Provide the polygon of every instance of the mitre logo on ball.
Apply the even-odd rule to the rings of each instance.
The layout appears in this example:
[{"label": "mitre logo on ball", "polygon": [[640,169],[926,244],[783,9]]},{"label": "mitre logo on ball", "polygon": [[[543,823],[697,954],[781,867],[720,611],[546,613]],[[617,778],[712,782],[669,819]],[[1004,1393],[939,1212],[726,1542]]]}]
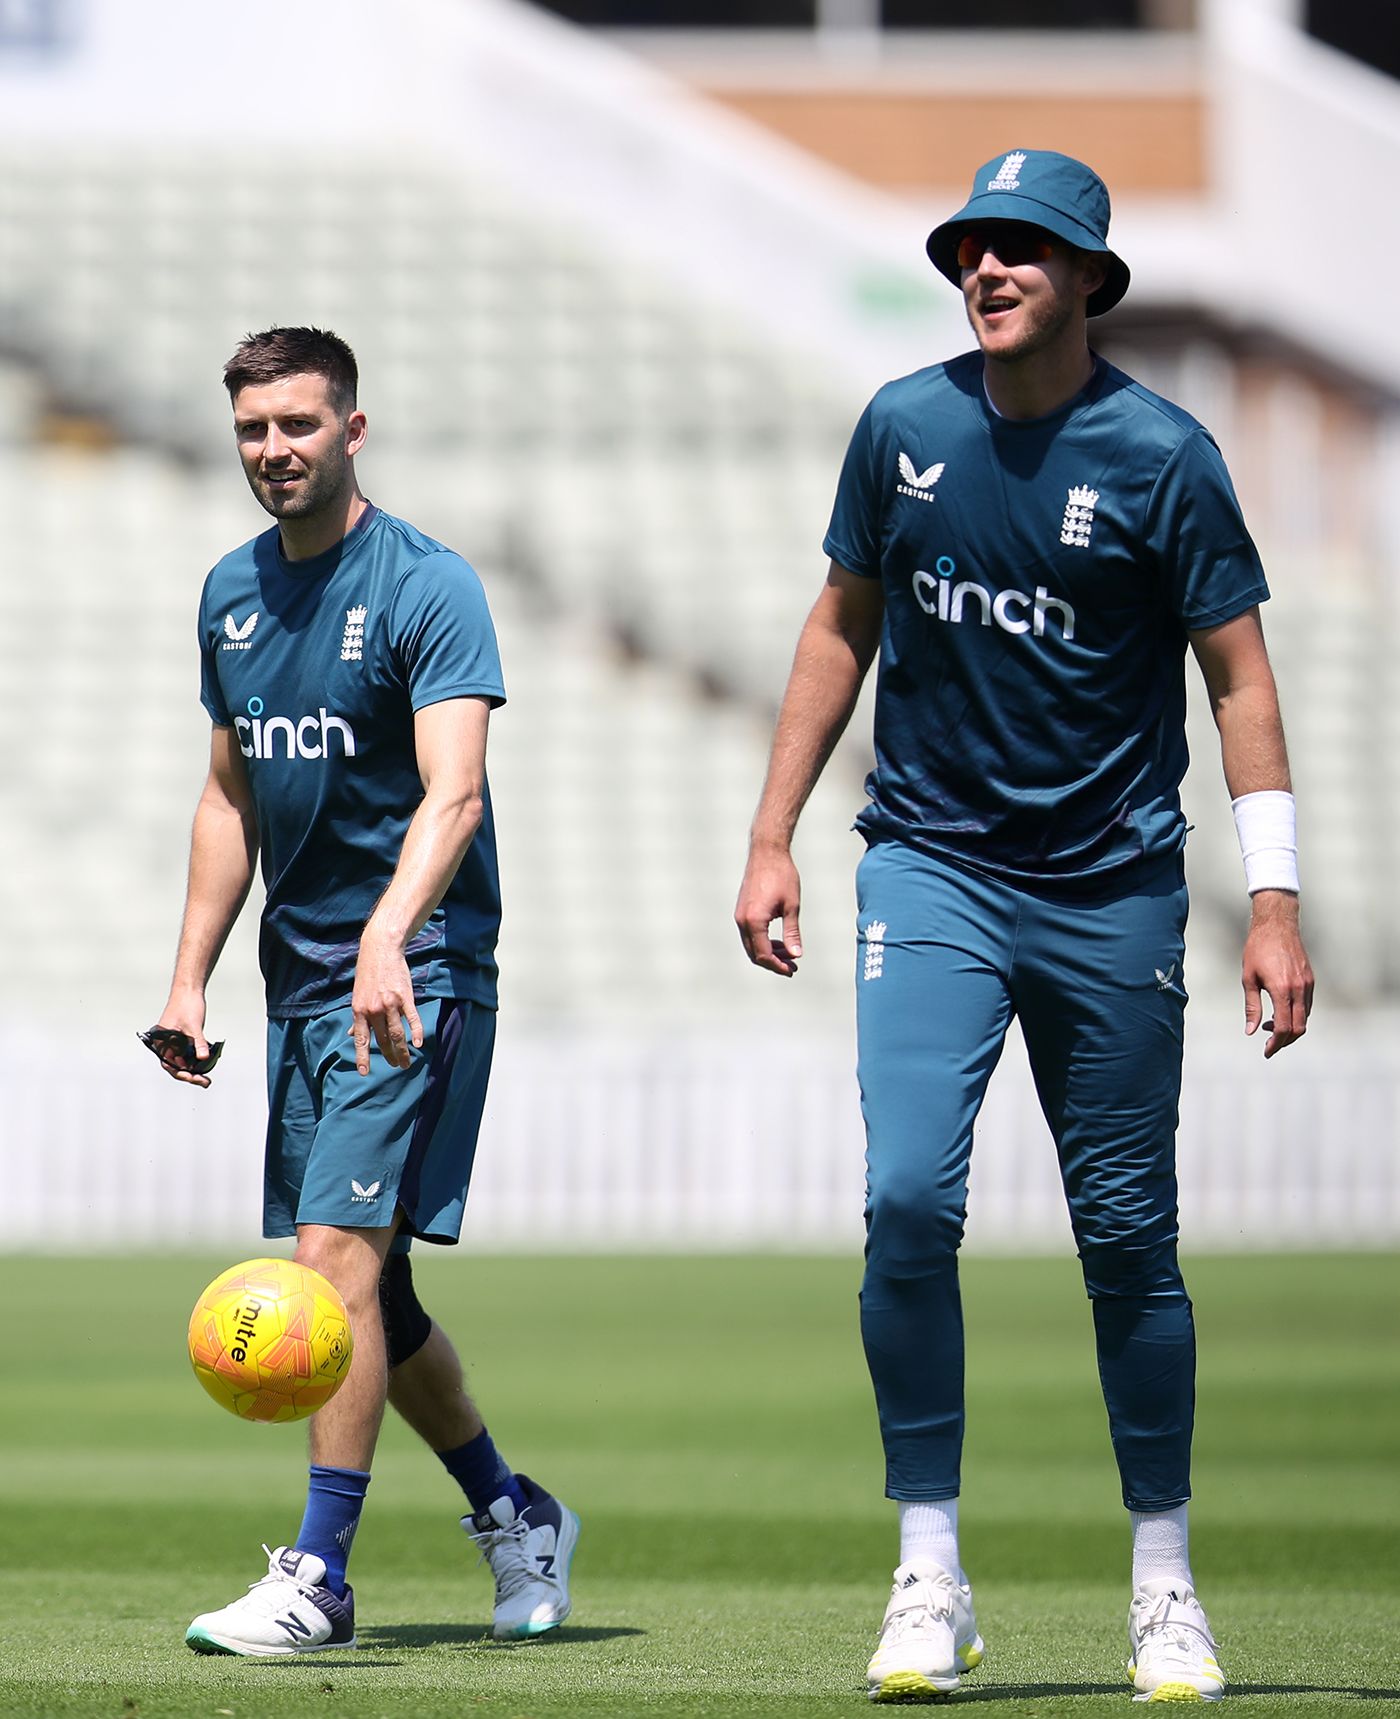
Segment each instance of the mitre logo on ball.
[{"label": "mitre logo on ball", "polygon": [[347,1311],[337,1290],[319,1273],[293,1261],[269,1258],[246,1261],[220,1274],[200,1295],[189,1320],[188,1339],[189,1357],[201,1386],[223,1407],[245,1419],[264,1423],[306,1419],[328,1401],[346,1377],[354,1345]]}]

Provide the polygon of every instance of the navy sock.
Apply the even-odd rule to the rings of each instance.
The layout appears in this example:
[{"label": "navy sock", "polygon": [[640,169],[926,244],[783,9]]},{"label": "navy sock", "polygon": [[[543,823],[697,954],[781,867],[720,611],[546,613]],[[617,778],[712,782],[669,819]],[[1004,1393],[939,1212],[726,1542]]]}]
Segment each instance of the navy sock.
[{"label": "navy sock", "polygon": [[513,1472],[498,1452],[487,1430],[483,1429],[477,1437],[454,1449],[437,1453],[444,1466],[466,1494],[473,1513],[481,1513],[502,1496],[510,1497],[518,1513],[526,1507],[527,1499]]},{"label": "navy sock", "polygon": [[324,1560],[326,1567],[326,1583],[339,1597],[345,1594],[347,1561],[371,1476],[368,1472],[329,1466],[311,1465],[304,1518],[295,1543],[297,1550],[312,1553]]}]

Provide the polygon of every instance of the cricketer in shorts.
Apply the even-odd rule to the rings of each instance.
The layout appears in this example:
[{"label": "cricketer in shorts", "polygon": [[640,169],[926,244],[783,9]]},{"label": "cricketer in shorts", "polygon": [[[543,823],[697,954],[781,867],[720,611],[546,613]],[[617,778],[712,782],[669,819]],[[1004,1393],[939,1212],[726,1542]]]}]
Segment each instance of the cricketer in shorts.
[{"label": "cricketer in shorts", "polygon": [[354,1646],[354,1597],[345,1577],[386,1399],[437,1454],[469,1503],[462,1524],[495,1575],[494,1634],[527,1637],[555,1627],[570,1613],[569,1568],[579,1524],[569,1508],[504,1462],[466,1389],[454,1346],[417,1300],[408,1255],[411,1240],[455,1244],[461,1224],[494,1045],[500,896],[485,755],[489,712],[505,701],[494,630],[479,578],[459,555],[365,500],[353,466],[366,434],[352,349],[334,334],[311,328],[274,328],[246,339],[224,369],[238,451],[253,494],[277,524],[219,561],[206,580],[199,615],[203,702],[213,724],[209,775],[195,815],[186,905],[172,988],[158,1025],[188,1044],[159,1052],[174,1078],[208,1086],[205,988],[261,860],[265,892],[259,951],[267,991],[269,1120],[266,1144],[264,1234],[296,1238],[296,1259],[326,1275],[346,1300],[356,1343],[342,1388],[309,1422],[311,1464],[305,1513],[295,1539],[270,1553],[267,1573],[230,1606],[195,1617],[185,1638],[197,1652],[271,1656]]}]

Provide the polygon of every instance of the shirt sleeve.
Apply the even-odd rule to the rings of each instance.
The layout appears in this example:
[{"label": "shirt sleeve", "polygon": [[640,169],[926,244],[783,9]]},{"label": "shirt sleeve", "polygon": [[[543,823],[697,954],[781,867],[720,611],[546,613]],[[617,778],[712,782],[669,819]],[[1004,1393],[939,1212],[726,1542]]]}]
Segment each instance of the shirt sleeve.
[{"label": "shirt sleeve", "polygon": [[1203,428],[1185,437],[1163,466],[1148,502],[1146,542],[1162,573],[1171,608],[1186,628],[1197,629],[1223,623],[1270,596],[1259,555],[1246,527],[1230,477],[1216,443]]},{"label": "shirt sleeve", "polygon": [[445,551],[425,556],[412,567],[399,584],[390,608],[389,623],[392,644],[403,666],[411,702],[414,711],[447,699],[472,696],[486,697],[495,708],[506,701],[495,630],[482,584],[474,569],[458,555]]},{"label": "shirt sleeve", "polygon": [[877,478],[874,444],[874,401],[861,414],[849,444],[838,483],[832,515],[823,546],[829,558],[858,576],[875,579],[881,578],[882,495]]},{"label": "shirt sleeve", "polygon": [[209,582],[206,578],[198,616],[198,642],[200,654],[200,701],[216,726],[230,727],[233,721],[222,692],[217,673],[218,635],[210,620],[208,599]]}]

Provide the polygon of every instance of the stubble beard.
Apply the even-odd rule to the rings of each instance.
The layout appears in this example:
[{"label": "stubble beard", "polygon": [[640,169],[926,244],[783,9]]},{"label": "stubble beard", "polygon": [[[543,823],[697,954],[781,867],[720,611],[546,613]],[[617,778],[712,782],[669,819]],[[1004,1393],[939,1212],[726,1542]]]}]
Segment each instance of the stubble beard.
[{"label": "stubble beard", "polygon": [[348,460],[333,462],[329,459],[305,470],[300,484],[295,491],[283,492],[271,488],[255,469],[245,469],[250,488],[263,510],[277,520],[306,520],[334,508],[345,492],[350,469]]},{"label": "stubble beard", "polygon": [[1037,356],[1054,346],[1074,319],[1076,306],[1071,302],[1051,302],[1039,311],[1029,310],[1023,321],[1023,328],[1012,345],[992,350],[979,339],[985,358],[998,364],[1015,365]]}]

